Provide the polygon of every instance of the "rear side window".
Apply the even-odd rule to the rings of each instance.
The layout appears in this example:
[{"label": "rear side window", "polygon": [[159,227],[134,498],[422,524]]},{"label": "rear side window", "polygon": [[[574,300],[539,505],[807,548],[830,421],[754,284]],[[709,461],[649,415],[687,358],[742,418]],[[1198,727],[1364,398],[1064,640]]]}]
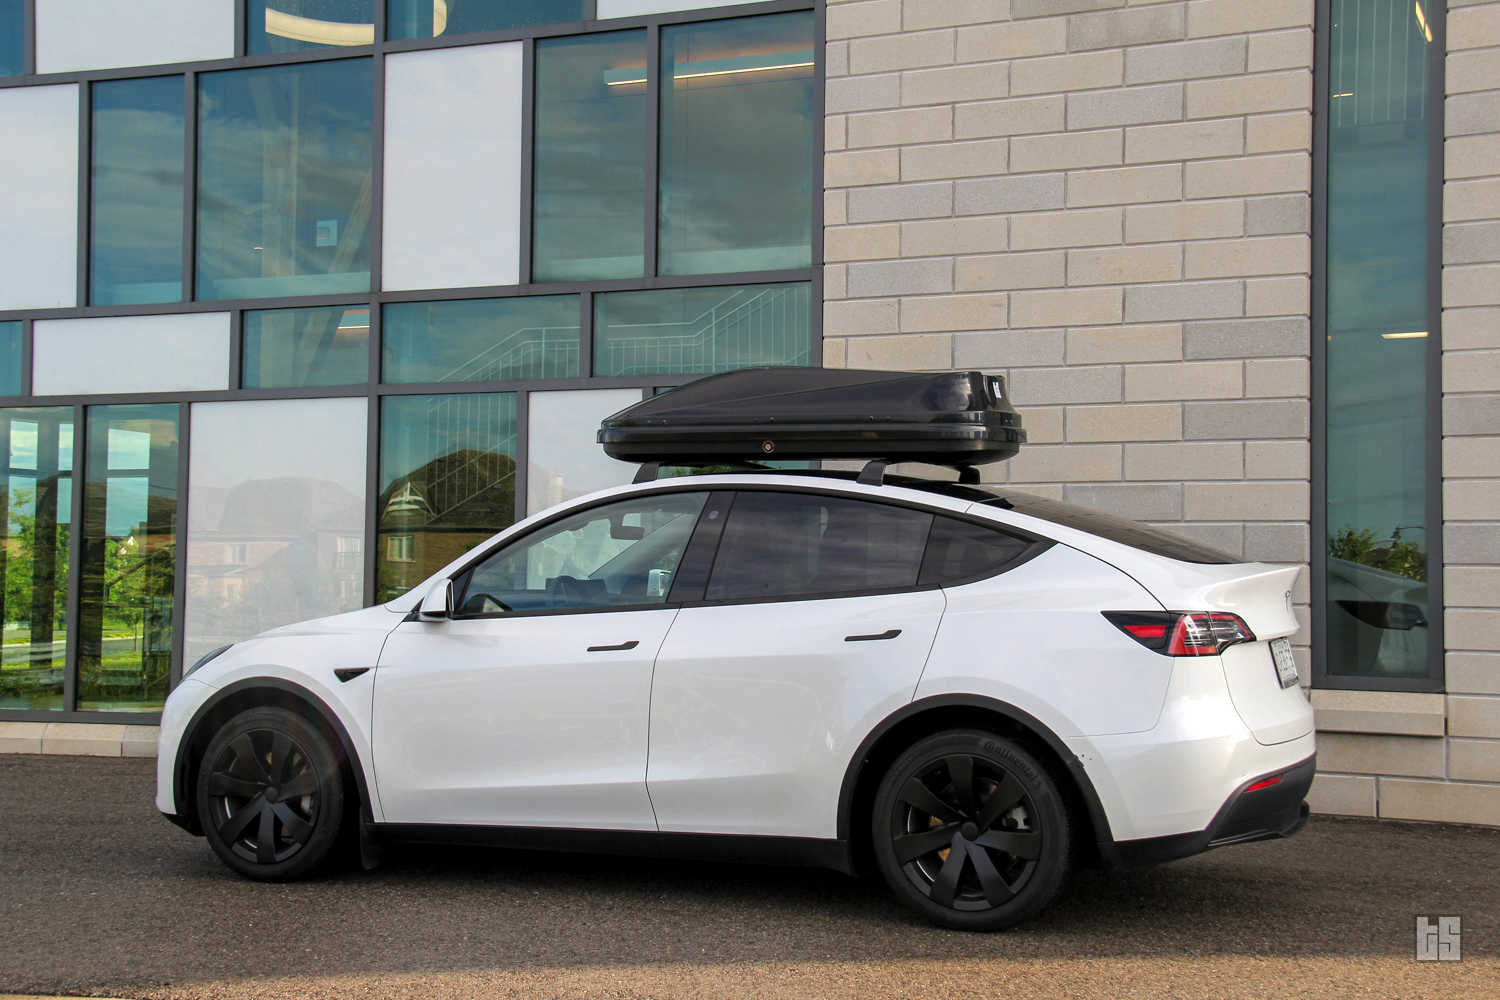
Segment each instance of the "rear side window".
[{"label": "rear side window", "polygon": [[924,512],[863,501],[807,494],[748,491],[737,494],[728,518],[705,596],[706,600],[769,599],[904,589],[917,586],[933,515]]},{"label": "rear side window", "polygon": [[985,526],[939,515],[933,524],[919,577],[919,585],[940,585],[972,579],[994,573],[1024,553],[1033,543]]},{"label": "rear side window", "polygon": [[1140,523],[1064,503],[1022,493],[1001,493],[996,491],[993,499],[982,502],[1085,532],[1160,556],[1186,562],[1204,564],[1239,564],[1245,560],[1225,552]]}]

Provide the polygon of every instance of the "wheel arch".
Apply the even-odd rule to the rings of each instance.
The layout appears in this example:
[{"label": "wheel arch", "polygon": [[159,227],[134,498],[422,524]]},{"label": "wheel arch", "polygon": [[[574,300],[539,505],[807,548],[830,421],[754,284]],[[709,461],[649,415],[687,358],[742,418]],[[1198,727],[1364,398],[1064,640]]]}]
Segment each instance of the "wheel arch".
[{"label": "wheel arch", "polygon": [[1016,740],[1037,755],[1058,777],[1070,801],[1078,849],[1085,857],[1096,851],[1108,851],[1113,842],[1108,819],[1093,783],[1076,757],[1050,729],[1028,713],[1005,702],[976,695],[955,694],[930,696],[911,703],[886,718],[867,735],[849,763],[840,791],[837,820],[837,837],[850,843],[855,869],[868,868],[873,858],[869,828],[876,790],[887,769],[904,750],[923,737],[946,730],[960,728],[983,728]]},{"label": "wheel arch", "polygon": [[178,816],[193,833],[202,833],[194,793],[200,757],[219,728],[240,712],[259,707],[279,707],[295,712],[317,727],[328,740],[341,768],[347,768],[353,779],[361,814],[367,822],[370,818],[370,798],[361,759],[347,729],[337,715],[323,700],[303,686],[282,678],[258,677],[234,682],[217,691],[195,713],[185,728],[177,750],[174,766],[173,794]]}]

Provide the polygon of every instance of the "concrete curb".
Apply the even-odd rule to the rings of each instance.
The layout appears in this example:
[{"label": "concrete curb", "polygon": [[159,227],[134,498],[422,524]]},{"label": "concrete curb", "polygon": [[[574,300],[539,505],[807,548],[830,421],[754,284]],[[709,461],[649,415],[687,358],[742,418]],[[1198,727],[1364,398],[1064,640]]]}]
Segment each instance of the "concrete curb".
[{"label": "concrete curb", "polygon": [[0,753],[79,755],[117,757],[157,757],[158,727],[149,725],[103,724],[50,722],[18,722],[0,721]]}]

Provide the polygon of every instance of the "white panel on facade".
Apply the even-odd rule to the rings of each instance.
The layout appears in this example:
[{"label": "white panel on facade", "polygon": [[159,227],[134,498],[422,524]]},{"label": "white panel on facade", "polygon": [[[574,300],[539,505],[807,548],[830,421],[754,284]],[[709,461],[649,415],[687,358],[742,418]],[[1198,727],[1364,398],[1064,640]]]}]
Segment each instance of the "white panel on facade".
[{"label": "white panel on facade", "polygon": [[228,388],[230,345],[230,317],[228,313],[194,313],[190,314],[39,320],[34,324],[33,389],[35,395],[50,395],[217,390]]},{"label": "white panel on facade", "polygon": [[519,238],[522,107],[522,44],[509,42],[392,55],[386,61],[383,281],[384,289],[417,289],[515,284],[519,279]]},{"label": "white panel on facade", "polygon": [[596,436],[603,419],[643,398],[640,389],[578,390],[533,392],[529,396],[529,439],[527,515],[596,490],[630,483],[637,466],[609,458],[598,445]]},{"label": "white panel on facade", "polygon": [[211,650],[277,626],[356,609],[363,604],[364,517],[366,470],[367,400],[358,398],[198,403],[191,408],[185,664]]},{"label": "white panel on facade", "polygon": [[78,149],[79,90],[76,84],[0,89],[0,309],[74,307],[77,295]]},{"label": "white panel on facade", "polygon": [[36,60],[38,73],[68,72],[230,58],[234,55],[234,0],[36,0]]},{"label": "white panel on facade", "polygon": [[601,19],[605,18],[635,16],[667,12],[674,12],[723,7],[748,2],[748,0],[597,0],[597,17]]}]

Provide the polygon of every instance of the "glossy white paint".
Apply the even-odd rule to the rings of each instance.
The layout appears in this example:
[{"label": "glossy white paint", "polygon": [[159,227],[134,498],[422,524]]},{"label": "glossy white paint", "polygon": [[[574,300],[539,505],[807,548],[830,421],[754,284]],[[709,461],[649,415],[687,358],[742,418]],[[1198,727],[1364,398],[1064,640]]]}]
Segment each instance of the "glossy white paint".
[{"label": "glossy white paint", "polygon": [[1260,743],[1279,744],[1313,732],[1313,718],[1308,697],[1299,685],[1282,689],[1268,641],[1234,645],[1225,649],[1220,657],[1230,693],[1238,713]]},{"label": "glossy white paint", "polygon": [[[374,764],[388,821],[655,830],[656,824],[646,792],[647,737],[652,665],[677,611],[668,609],[402,623],[388,638],[375,679]],[[589,652],[589,646],[610,646],[635,641],[634,649]]]},{"label": "glossy white paint", "polygon": [[[945,607],[941,590],[916,593],[683,608],[657,660],[651,710],[651,747],[648,785],[661,829],[673,831],[836,837],[838,792],[854,752],[873,726],[910,700]],[[899,628],[899,636],[881,641],[846,641],[846,636],[879,634]]]}]

